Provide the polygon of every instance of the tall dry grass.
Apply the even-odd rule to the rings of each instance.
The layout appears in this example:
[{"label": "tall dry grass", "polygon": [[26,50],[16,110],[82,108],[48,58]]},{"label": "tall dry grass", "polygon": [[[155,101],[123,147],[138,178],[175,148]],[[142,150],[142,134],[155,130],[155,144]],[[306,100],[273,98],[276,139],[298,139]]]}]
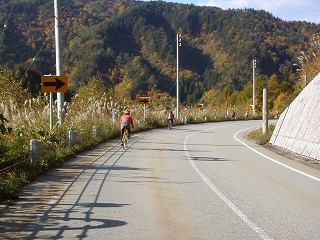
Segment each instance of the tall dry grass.
[{"label": "tall dry grass", "polygon": [[[80,151],[90,148],[107,139],[119,137],[120,133],[119,119],[125,109],[130,109],[135,122],[135,127],[132,131],[136,131],[167,126],[167,117],[168,111],[175,111],[175,101],[166,94],[154,93],[150,104],[145,106],[134,101],[122,100],[117,97],[112,90],[105,88],[101,79],[93,78],[87,84],[80,87],[70,102],[64,104],[65,118],[62,124],[58,124],[56,102],[53,103],[53,113],[54,127],[50,130],[50,106],[48,94],[43,94],[35,98],[31,98],[27,91],[21,87],[15,75],[8,70],[0,72],[0,84],[7,86],[0,90],[0,111],[8,121],[1,123],[6,130],[4,134],[0,134],[0,164],[5,160],[29,151],[30,139],[36,139],[41,141],[42,151],[41,156],[36,165],[26,164],[22,168],[0,176],[0,200],[9,199],[18,195],[20,187],[37,176],[54,167],[60,166],[66,159]],[[177,124],[189,123],[224,120],[230,117],[231,109],[221,108],[186,108],[180,106],[181,115],[175,118]],[[69,146],[68,141],[68,130],[77,131],[77,140],[75,145]],[[100,135],[93,135],[93,126],[98,126],[100,130]],[[14,84],[13,88],[8,82]]]}]

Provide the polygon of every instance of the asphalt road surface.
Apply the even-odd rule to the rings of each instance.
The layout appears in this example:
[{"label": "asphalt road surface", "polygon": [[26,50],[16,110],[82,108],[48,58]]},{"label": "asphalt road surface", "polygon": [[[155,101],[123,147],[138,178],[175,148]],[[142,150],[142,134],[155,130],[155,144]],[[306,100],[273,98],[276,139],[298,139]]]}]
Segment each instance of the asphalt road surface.
[{"label": "asphalt road surface", "polygon": [[7,239],[140,239],[291,239],[320,239],[320,171],[297,161],[289,160],[247,140],[243,136],[250,129],[260,127],[261,121],[228,122],[175,126],[172,130],[160,129],[135,134],[131,137],[128,150],[123,150],[118,141],[114,140],[102,144],[93,150],[85,152],[70,160],[61,168],[50,172],[36,182],[29,185],[23,190],[20,201],[7,209],[0,215],[0,239]]}]

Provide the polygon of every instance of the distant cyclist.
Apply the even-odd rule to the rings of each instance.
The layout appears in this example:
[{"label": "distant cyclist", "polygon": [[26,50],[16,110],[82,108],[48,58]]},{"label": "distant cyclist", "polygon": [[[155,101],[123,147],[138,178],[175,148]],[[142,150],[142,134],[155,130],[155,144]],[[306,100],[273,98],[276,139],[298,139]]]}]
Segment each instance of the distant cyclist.
[{"label": "distant cyclist", "polygon": [[231,120],[236,120],[236,112],[234,111],[232,112],[232,116]]},{"label": "distant cyclist", "polygon": [[172,126],[174,119],[174,115],[172,111],[170,111],[168,115],[168,124],[171,124]]},{"label": "distant cyclist", "polygon": [[122,141],[122,140],[123,135],[124,131],[125,126],[128,130],[129,132],[129,136],[130,138],[131,129],[130,127],[134,128],[134,124],[133,119],[130,114],[130,112],[127,108],[124,112],[124,116],[123,114],[120,119],[121,135],[121,145],[123,144]]}]

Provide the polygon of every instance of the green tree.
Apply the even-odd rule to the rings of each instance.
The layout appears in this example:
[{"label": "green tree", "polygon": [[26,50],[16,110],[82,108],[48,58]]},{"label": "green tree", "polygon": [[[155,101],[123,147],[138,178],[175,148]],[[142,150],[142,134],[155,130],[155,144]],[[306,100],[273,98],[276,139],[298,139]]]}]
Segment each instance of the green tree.
[{"label": "green tree", "polygon": [[13,104],[10,102],[16,103],[19,105],[23,105],[25,101],[31,97],[31,96],[27,90],[23,88],[20,82],[19,76],[16,74],[11,70],[10,70],[6,67],[0,65],[0,86],[1,84],[0,93],[0,102],[10,105]]},{"label": "green tree", "polygon": [[148,85],[149,75],[149,70],[148,68],[141,57],[135,57],[132,61],[128,62],[125,67],[125,72],[127,77],[132,80],[133,84],[132,88],[130,93],[131,99],[135,99],[137,94],[142,94],[142,95],[147,93],[149,84]]}]

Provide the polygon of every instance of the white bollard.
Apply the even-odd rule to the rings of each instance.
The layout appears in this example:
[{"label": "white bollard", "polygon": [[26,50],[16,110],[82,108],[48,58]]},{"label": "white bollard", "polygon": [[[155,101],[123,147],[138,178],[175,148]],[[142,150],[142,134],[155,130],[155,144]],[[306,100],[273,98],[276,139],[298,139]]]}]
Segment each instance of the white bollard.
[{"label": "white bollard", "polygon": [[186,124],[187,124],[187,117],[186,115],[183,119],[183,123]]},{"label": "white bollard", "polygon": [[41,141],[33,139],[34,140],[30,140],[30,162],[31,164],[35,164],[36,162],[40,157]]},{"label": "white bollard", "polygon": [[100,127],[98,126],[93,126],[93,133],[95,137],[99,136],[100,134]]},{"label": "white bollard", "polygon": [[69,146],[71,146],[75,144],[76,142],[77,132],[72,130],[69,130],[68,133],[68,140]]}]

